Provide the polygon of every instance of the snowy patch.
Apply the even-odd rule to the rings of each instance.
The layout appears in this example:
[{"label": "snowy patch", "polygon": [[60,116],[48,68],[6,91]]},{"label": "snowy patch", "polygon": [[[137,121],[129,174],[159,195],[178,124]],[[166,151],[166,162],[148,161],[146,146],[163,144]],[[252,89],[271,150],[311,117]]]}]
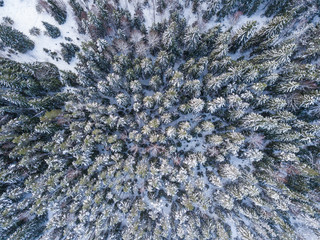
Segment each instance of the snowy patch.
[{"label": "snowy patch", "polygon": [[[77,26],[71,7],[66,3],[67,11],[67,18],[65,24],[59,25],[52,16],[45,12],[39,13],[36,11],[37,0],[11,0],[9,1],[5,1],[5,6],[0,8],[0,16],[5,17],[10,17],[14,22],[12,27],[22,32],[35,42],[35,48],[25,54],[18,53],[16,54],[11,54],[10,59],[22,62],[34,62],[38,61],[43,62],[49,62],[54,64],[62,70],[69,70],[73,71],[78,61],[74,58],[69,65],[61,59],[58,61],[51,58],[48,54],[43,51],[43,48],[47,48],[53,52],[60,52],[61,48],[60,43],[67,43],[66,37],[71,38],[73,43],[80,47],[82,41],[88,40],[86,36],[78,33]],[[47,22],[59,28],[61,32],[61,36],[55,39],[45,35],[45,28],[42,22]],[[30,29],[34,27],[41,29],[41,34],[38,36],[34,36],[29,33]],[[0,52],[0,56],[4,57],[8,57],[7,53]]]},{"label": "snowy patch", "polygon": [[205,152],[206,149],[204,148],[206,147],[205,143],[205,139],[203,138],[192,138],[189,142],[183,141],[182,140],[182,144],[181,149],[186,152],[190,151],[195,152]]},{"label": "snowy patch", "polygon": [[234,17],[225,18],[222,23],[223,27],[222,30],[225,31],[230,28],[232,27],[232,31],[236,31],[249,21],[256,21],[257,23],[257,30],[258,30],[268,22],[271,19],[264,16],[263,15],[263,11],[258,11],[249,17],[245,15],[242,15],[237,19]]}]

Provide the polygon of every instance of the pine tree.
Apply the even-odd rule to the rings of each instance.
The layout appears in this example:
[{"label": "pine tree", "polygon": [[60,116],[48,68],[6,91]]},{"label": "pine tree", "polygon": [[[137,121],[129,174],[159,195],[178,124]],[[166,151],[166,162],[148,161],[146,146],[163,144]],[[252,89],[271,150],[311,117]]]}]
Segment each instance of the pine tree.
[{"label": "pine tree", "polygon": [[[211,239],[293,239],[319,236],[318,196],[319,168],[319,75],[317,45],[318,20],[315,16],[320,6],[311,1],[286,1],[234,0],[169,2],[157,1],[159,11],[171,14],[149,28],[145,14],[154,3],[146,1],[136,7],[133,17],[128,9],[121,9],[122,2],[99,0],[89,6],[87,2],[70,1],[80,25],[86,28],[90,41],[83,43],[77,55],[79,61],[74,73],[61,71],[50,63],[24,64],[0,58],[0,236],[5,239]],[[261,11],[269,17],[269,22],[263,26],[253,20]],[[231,18],[238,30],[234,31],[226,26]],[[222,21],[210,29],[211,22]],[[198,21],[190,25],[196,15]]]}]

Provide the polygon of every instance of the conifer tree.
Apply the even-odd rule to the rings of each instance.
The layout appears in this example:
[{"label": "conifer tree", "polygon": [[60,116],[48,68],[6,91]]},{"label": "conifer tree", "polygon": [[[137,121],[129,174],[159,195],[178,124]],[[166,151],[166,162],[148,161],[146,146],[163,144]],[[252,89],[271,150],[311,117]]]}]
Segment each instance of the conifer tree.
[{"label": "conifer tree", "polygon": [[[66,72],[49,63],[20,63],[4,58],[0,59],[0,239],[292,239],[319,238],[319,119],[320,115],[318,31],[319,25],[316,10],[320,7],[312,1],[209,0],[205,1],[145,1],[132,12],[133,1],[92,1],[68,1],[90,39],[77,48],[71,44],[63,44],[66,62],[70,61],[74,52],[78,51],[76,72]],[[150,24],[144,13],[152,8],[163,15],[163,21]],[[63,6],[55,5],[61,9],[55,13],[61,23],[67,19]],[[263,27],[257,19],[261,12],[269,19]],[[5,46],[14,48],[6,37],[0,34]],[[12,28],[2,28],[11,33],[17,33]],[[43,1],[50,3],[51,8],[59,1]],[[226,26],[231,17],[234,26]],[[123,4],[131,4],[129,9],[123,9]],[[213,21],[221,21],[212,27]],[[301,24],[307,28],[298,30]],[[192,23],[194,15],[198,21]]]}]

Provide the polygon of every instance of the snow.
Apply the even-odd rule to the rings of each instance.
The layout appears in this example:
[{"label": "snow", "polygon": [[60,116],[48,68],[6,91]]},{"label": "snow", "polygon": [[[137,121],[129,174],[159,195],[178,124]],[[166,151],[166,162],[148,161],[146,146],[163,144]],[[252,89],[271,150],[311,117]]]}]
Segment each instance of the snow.
[{"label": "snow", "polygon": [[[10,59],[22,62],[35,62],[37,61],[54,63],[59,68],[62,70],[68,70],[73,71],[78,61],[74,58],[69,65],[62,60],[57,61],[53,59],[46,53],[42,50],[45,48],[58,52],[62,49],[60,43],[65,43],[69,42],[64,37],[70,37],[76,45],[80,46],[82,41],[87,40],[87,37],[78,33],[77,28],[77,24],[73,16],[72,8],[67,3],[67,20],[63,25],[59,25],[52,16],[45,12],[39,13],[36,11],[37,0],[6,0],[4,6],[5,7],[0,7],[0,16],[3,17],[9,16],[14,22],[13,27],[14,28],[22,32],[35,42],[35,48],[31,51],[29,51],[25,54],[18,53],[16,54],[11,54]],[[53,39],[49,36],[44,35],[45,29],[42,20],[58,27],[61,32],[61,36],[57,39]],[[29,30],[35,26],[41,30],[40,36],[32,36],[29,32]],[[8,57],[8,55],[0,51],[0,56]]]},{"label": "snow", "polygon": [[[295,218],[290,217],[290,221],[292,222],[295,227],[296,232],[302,240],[303,239],[313,240],[317,240],[319,239],[315,233],[310,227],[312,227],[315,229],[319,229],[320,225],[315,219],[312,219],[308,216],[303,216],[299,215],[298,217],[294,219]],[[316,226],[311,226],[311,225],[315,225]]]},{"label": "snow", "polygon": [[[36,8],[37,0],[7,0],[4,7],[0,8],[0,17],[8,16],[14,20],[13,27],[30,37],[35,43],[35,49],[24,54],[11,55],[11,59],[23,62],[48,61],[57,65],[60,69],[74,71],[77,63],[77,58],[68,64],[62,60],[56,61],[44,52],[42,48],[47,48],[53,51],[60,51],[61,48],[60,43],[66,43],[65,37],[69,37],[73,39],[73,43],[80,45],[82,41],[90,40],[86,36],[78,33],[76,21],[74,19],[71,7],[66,3],[68,15],[66,23],[59,25],[48,13],[37,13]],[[248,21],[257,21],[257,26],[259,30],[269,19],[262,15],[261,9],[250,17],[242,15],[236,20],[231,16],[225,18],[221,23],[224,30],[232,27],[232,31],[235,32]],[[162,22],[169,19],[170,5],[161,15],[155,11],[155,0],[150,0],[150,6],[144,6],[142,10],[144,14],[146,27],[150,29],[154,23]],[[203,27],[200,30],[205,31],[220,23],[213,17],[208,23],[204,23],[200,14],[193,14],[191,4],[184,9],[184,16],[189,27],[196,22]],[[145,192],[142,199],[149,209],[158,213],[162,212],[162,216],[169,217],[171,210],[171,204],[164,197],[159,201],[152,201]],[[186,152],[190,151],[204,153],[206,149],[205,137],[196,137],[186,141],[181,141],[182,146],[178,148]],[[60,29],[62,36],[56,39],[53,39],[43,34],[45,29],[41,21],[45,21],[56,26]],[[304,219],[300,218],[294,222],[297,226],[298,231],[305,239],[316,239],[316,235],[302,225]],[[119,0],[120,7],[127,9],[133,17],[137,4],[142,4],[144,0]],[[188,121],[192,123],[191,130],[200,121],[195,114],[189,113],[167,125],[172,127],[181,121]],[[201,163],[200,168],[203,174],[202,180],[209,187],[205,192],[205,197],[209,199],[217,188],[209,182],[205,168]],[[237,234],[237,223],[232,218],[232,216],[228,216],[225,221],[231,228],[231,235],[232,239],[240,238]],[[248,160],[239,158],[235,156],[231,156],[229,161],[233,166],[240,167],[248,166]],[[37,27],[43,31],[41,35],[37,37],[30,35],[29,30],[33,27]],[[136,177],[137,181],[136,185],[142,190],[146,187],[144,178]],[[203,209],[198,206],[202,212],[213,218],[215,214]],[[48,208],[48,219],[51,220],[55,213],[52,209]],[[237,53],[230,55],[235,60],[244,55]],[[64,92],[74,92],[76,89],[69,87],[65,87]],[[144,90],[144,96],[151,96],[155,92]],[[99,153],[105,153],[104,145],[99,145]],[[242,220],[249,226],[250,222],[243,218]],[[93,0],[86,4],[89,8]],[[212,167],[207,167],[208,170],[212,170]],[[202,10],[206,5],[201,5]],[[175,69],[180,65],[177,63]],[[135,192],[136,197],[139,194]],[[225,179],[222,184],[225,184]]]},{"label": "snow", "polygon": [[236,239],[240,238],[240,236],[238,232],[237,233],[237,228],[236,224],[234,220],[230,215],[228,218],[226,218],[225,222],[229,225],[231,229],[230,228],[231,232],[231,237],[232,239]]},{"label": "snow", "polygon": [[[36,7],[38,0],[6,0],[4,7],[0,7],[0,16],[3,17],[7,16],[14,20],[13,27],[22,32],[35,42],[35,48],[25,54],[17,53],[9,55],[7,52],[0,52],[0,56],[5,57],[9,57],[14,60],[21,62],[30,62],[41,61],[53,63],[62,70],[67,70],[74,71],[78,60],[74,58],[69,65],[61,59],[57,61],[42,50],[46,48],[53,52],[59,53],[61,49],[60,43],[67,43],[66,37],[70,37],[76,45],[80,46],[83,41],[89,40],[87,36],[78,33],[77,26],[73,13],[68,1],[64,0],[68,14],[66,23],[59,25],[52,16],[45,12],[38,13]],[[169,2],[164,12],[161,14],[156,11],[155,0],[149,1],[149,5],[143,5],[144,0],[119,0],[119,6],[128,10],[134,17],[135,10],[138,5],[142,6],[142,10],[144,15],[146,28],[150,29],[154,23],[164,22],[169,19],[169,12],[176,7]],[[227,17],[221,22],[224,30],[232,27],[232,31],[236,31],[248,21],[257,21],[259,30],[269,19],[266,17],[262,16],[263,10],[261,6],[256,13],[249,17],[242,14],[236,21],[232,16]],[[201,10],[206,8],[206,3],[201,3],[198,13],[193,14],[191,4],[184,8],[184,16],[189,26],[197,22],[201,30],[205,31],[219,24],[216,18],[212,18],[209,22],[205,23],[202,21]],[[56,26],[60,29],[61,33],[60,37],[55,40],[44,34],[45,30],[42,21],[47,22]],[[28,31],[33,27],[38,27],[41,31],[40,36],[32,36]],[[85,1],[81,1],[87,10],[93,4],[93,0]],[[240,56],[236,53],[232,58],[236,59]]]},{"label": "snow", "polygon": [[314,22],[314,25],[318,24],[320,20],[320,17],[319,16],[315,16],[312,21],[313,24]]},{"label": "snow", "polygon": [[170,14],[169,15],[170,7],[166,8],[164,12],[165,13],[159,14],[156,10],[155,0],[150,4],[152,4],[149,8],[147,7],[143,9],[143,12],[145,20],[145,25],[147,29],[150,29],[154,23],[158,23],[163,22],[167,20],[169,20]]},{"label": "snow", "polygon": [[127,0],[120,0],[119,3],[120,7],[129,11],[132,16],[133,16],[135,11],[135,7],[138,2],[141,2],[136,0],[130,2],[129,4],[129,1]]},{"label": "snow", "polygon": [[258,11],[249,17],[245,15],[241,15],[237,20],[234,20],[233,17],[224,19],[223,24],[224,25],[223,30],[227,30],[228,28],[232,27],[232,30],[235,31],[242,27],[243,25],[249,21],[256,21],[257,23],[257,30],[258,30],[268,22],[271,19],[261,15],[264,12]]},{"label": "snow", "polygon": [[192,24],[196,22],[198,20],[198,16],[192,13],[192,8],[190,4],[188,7],[184,9],[184,15],[186,19],[187,23],[188,26],[192,26]]},{"label": "snow", "polygon": [[[53,59],[48,54],[43,51],[43,47],[55,52],[59,53],[61,49],[60,43],[67,43],[66,37],[70,37],[76,45],[80,46],[83,41],[89,40],[87,36],[78,33],[77,26],[72,10],[69,4],[64,0],[68,14],[66,23],[59,25],[52,16],[45,12],[38,13],[36,7],[38,0],[6,0],[4,7],[0,7],[0,16],[3,17],[7,16],[14,20],[13,27],[22,32],[35,42],[35,48],[25,54],[18,53],[8,55],[8,52],[0,52],[0,56],[5,57],[9,57],[14,60],[21,62],[30,62],[41,61],[53,63],[62,70],[67,70],[74,71],[78,60],[75,58],[68,64],[62,60]],[[145,25],[149,30],[154,23],[164,22],[169,19],[169,13],[175,6],[169,3],[165,11],[161,14],[156,11],[155,0],[150,1],[148,6],[143,5],[144,0],[119,0],[119,6],[128,10],[134,17],[135,10],[138,5],[142,6],[142,10],[145,18]],[[261,7],[256,13],[249,17],[242,14],[236,21],[232,16],[226,17],[222,22],[223,29],[234,28],[231,30],[235,31],[248,21],[256,20],[258,24],[258,29],[268,21],[268,18],[262,16],[263,10]],[[197,14],[192,13],[192,8],[191,4],[184,8],[184,16],[189,26],[197,22],[203,32],[219,24],[216,18],[212,18],[209,22],[204,23],[200,14],[201,10],[206,8],[205,3],[202,3]],[[45,30],[42,21],[47,22],[56,26],[60,29],[61,33],[60,37],[55,40],[44,34]],[[32,36],[28,31],[33,27],[38,27],[41,31],[40,36]],[[82,2],[85,7],[89,9],[93,2],[92,0],[88,2]],[[236,53],[232,58],[236,60],[239,56]]]},{"label": "snow", "polygon": [[234,156],[231,156],[230,159],[230,163],[235,166],[241,166],[245,167],[246,166],[246,162],[245,164],[244,160]]},{"label": "snow", "polygon": [[192,138],[189,142],[187,141],[181,141],[182,144],[181,149],[182,149],[186,152],[190,151],[197,152],[205,152],[206,149],[204,148],[206,147],[205,142],[205,138]]},{"label": "snow", "polygon": [[48,217],[48,221],[50,221],[53,217],[54,213],[49,207],[47,210]]}]

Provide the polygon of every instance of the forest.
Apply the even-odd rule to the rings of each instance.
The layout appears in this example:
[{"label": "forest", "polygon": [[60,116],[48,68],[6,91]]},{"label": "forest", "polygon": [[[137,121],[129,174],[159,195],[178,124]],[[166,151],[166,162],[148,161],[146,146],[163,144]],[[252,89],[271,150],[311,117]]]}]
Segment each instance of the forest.
[{"label": "forest", "polygon": [[28,2],[38,17],[38,25],[28,29],[20,27],[18,15],[6,15],[11,4],[20,1],[0,0],[0,240],[128,240],[135,239],[212,240],[318,240],[320,234],[320,0],[74,0],[33,0]]}]

